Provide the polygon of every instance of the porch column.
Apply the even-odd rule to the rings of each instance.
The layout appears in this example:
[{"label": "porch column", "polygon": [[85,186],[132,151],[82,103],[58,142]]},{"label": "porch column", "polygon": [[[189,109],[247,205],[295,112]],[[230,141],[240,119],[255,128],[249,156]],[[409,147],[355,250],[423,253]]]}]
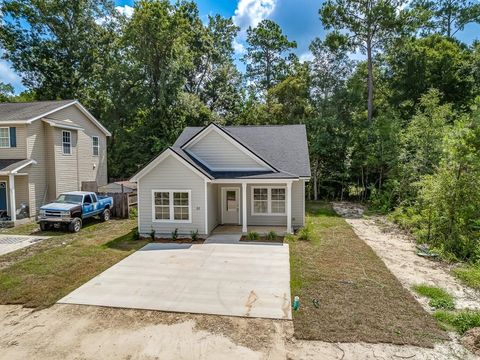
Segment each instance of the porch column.
[{"label": "porch column", "polygon": [[9,190],[10,210],[10,217],[12,222],[16,221],[16,208],[15,189],[14,176],[13,174],[9,174]]},{"label": "porch column", "polygon": [[292,182],[287,182],[287,228],[287,233],[292,233],[292,211],[291,207],[292,205],[291,196],[292,186]]},{"label": "porch column", "polygon": [[247,232],[247,185],[246,183],[242,183],[242,232],[245,233]]}]

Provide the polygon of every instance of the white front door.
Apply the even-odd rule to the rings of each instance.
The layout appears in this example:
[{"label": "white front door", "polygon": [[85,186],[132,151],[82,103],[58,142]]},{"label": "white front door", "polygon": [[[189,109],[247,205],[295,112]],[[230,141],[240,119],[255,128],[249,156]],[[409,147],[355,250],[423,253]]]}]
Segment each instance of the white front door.
[{"label": "white front door", "polygon": [[239,195],[240,193],[239,188],[234,188],[230,187],[228,188],[222,188],[222,194],[221,198],[222,204],[221,209],[222,207],[222,224],[240,224],[240,200]]}]

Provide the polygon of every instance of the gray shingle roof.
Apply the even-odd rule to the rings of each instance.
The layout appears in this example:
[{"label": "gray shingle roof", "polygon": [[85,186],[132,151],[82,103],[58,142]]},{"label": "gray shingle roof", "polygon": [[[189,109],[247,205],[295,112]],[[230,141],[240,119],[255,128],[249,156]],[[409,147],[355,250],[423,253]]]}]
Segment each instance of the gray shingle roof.
[{"label": "gray shingle roof", "polygon": [[18,168],[19,167],[26,164],[32,160],[26,159],[0,159],[0,172],[8,172]]},{"label": "gray shingle roof", "polygon": [[259,178],[311,177],[308,148],[305,125],[282,125],[278,126],[233,126],[221,127],[225,131],[235,139],[268,163],[280,171],[278,172],[243,173],[231,172],[214,174],[192,158],[185,152],[179,148],[188,141],[204,128],[200,127],[186,127],[172,147],[176,152],[181,151],[183,157],[188,157],[190,162],[201,168],[215,178],[221,176],[220,178],[230,177]]},{"label": "gray shingle roof", "polygon": [[59,100],[57,101],[40,101],[30,102],[8,103],[0,103],[0,122],[15,121],[25,121],[36,117],[54,110],[60,107],[74,102],[74,100]]}]

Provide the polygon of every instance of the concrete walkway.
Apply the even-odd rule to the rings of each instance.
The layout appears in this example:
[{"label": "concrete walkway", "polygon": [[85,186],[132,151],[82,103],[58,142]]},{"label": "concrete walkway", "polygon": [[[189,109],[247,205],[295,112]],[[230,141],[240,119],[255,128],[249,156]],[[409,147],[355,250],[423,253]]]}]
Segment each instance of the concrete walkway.
[{"label": "concrete walkway", "polygon": [[107,270],[60,300],[59,303],[81,304],[169,311],[280,319],[291,319],[289,256],[288,244],[238,244],[234,238],[210,239],[207,243],[199,245],[151,243]]},{"label": "concrete walkway", "polygon": [[49,238],[50,237],[44,236],[36,236],[14,235],[4,235],[0,234],[0,256],[14,251],[23,248],[27,247],[35,243]]}]

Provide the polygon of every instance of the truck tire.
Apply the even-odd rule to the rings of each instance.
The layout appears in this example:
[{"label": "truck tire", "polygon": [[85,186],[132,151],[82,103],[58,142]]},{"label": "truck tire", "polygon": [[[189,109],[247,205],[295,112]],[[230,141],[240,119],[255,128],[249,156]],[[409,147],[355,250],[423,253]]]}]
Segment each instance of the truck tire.
[{"label": "truck tire", "polygon": [[74,218],[71,223],[70,223],[68,227],[69,231],[75,233],[79,232],[82,226],[82,220],[79,218]]},{"label": "truck tire", "polygon": [[108,208],[104,210],[100,216],[100,219],[105,222],[106,221],[110,220],[110,218],[111,214],[109,209]]},{"label": "truck tire", "polygon": [[46,222],[40,222],[40,227],[41,231],[46,231],[51,230],[51,224],[50,224]]}]

